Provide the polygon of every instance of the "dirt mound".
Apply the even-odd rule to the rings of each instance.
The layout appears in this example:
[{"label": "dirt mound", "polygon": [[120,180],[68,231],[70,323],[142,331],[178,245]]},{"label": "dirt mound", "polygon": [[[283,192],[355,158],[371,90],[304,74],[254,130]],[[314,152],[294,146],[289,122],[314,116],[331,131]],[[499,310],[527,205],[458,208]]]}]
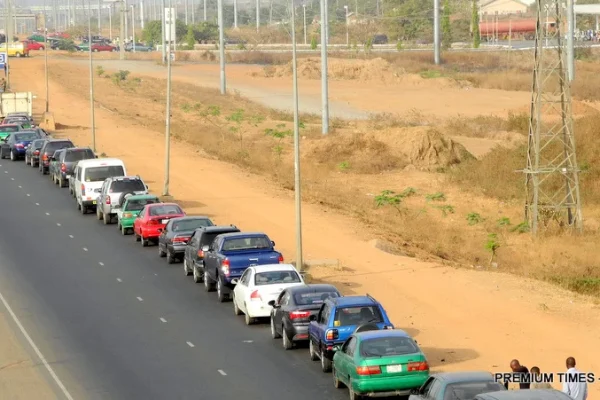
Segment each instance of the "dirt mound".
[{"label": "dirt mound", "polygon": [[[330,59],[328,63],[328,70],[330,79],[345,80],[362,80],[381,79],[386,76],[393,76],[393,69],[390,63],[380,58],[376,58],[371,60],[340,60]],[[298,76],[307,79],[320,79],[321,75],[321,59],[306,58],[298,61]],[[288,77],[292,75],[292,66],[291,62],[284,65],[264,67],[265,77]]]}]

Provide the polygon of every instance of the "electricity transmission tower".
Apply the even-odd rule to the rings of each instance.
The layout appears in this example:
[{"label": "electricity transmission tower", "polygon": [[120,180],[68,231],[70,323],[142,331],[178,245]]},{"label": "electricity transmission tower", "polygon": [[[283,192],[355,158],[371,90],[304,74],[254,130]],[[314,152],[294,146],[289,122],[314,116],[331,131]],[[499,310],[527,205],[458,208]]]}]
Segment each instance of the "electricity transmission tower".
[{"label": "electricity transmission tower", "polygon": [[[542,227],[547,229],[552,222],[561,228],[566,226],[581,232],[583,226],[578,173],[572,115],[570,86],[567,68],[567,55],[564,36],[564,29],[567,0],[537,0],[537,24],[535,44],[535,65],[534,70],[528,144],[527,168],[523,171],[526,175],[526,203],[525,214],[532,233],[536,235]],[[551,46],[545,48],[546,39]],[[555,22],[553,27],[546,21]]]}]

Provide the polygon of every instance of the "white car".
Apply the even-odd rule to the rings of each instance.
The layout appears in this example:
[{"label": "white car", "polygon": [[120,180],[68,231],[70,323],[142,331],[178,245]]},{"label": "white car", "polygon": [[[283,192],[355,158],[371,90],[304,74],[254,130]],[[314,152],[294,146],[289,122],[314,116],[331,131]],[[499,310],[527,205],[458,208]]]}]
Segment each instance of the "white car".
[{"label": "white car", "polygon": [[233,301],[234,311],[236,315],[245,314],[245,321],[247,325],[252,324],[256,318],[265,318],[270,317],[272,308],[268,303],[272,300],[276,300],[282,291],[290,286],[305,285],[303,278],[298,272],[292,264],[268,264],[257,266],[249,267],[240,278],[233,291]]}]

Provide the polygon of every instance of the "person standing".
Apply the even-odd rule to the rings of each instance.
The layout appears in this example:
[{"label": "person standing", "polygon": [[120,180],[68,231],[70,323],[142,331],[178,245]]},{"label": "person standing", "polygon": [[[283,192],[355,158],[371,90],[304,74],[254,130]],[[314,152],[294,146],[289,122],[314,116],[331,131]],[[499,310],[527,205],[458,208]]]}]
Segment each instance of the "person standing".
[{"label": "person standing", "polygon": [[[550,383],[546,382],[538,382],[536,381],[541,379],[540,375],[541,373],[539,367],[535,366],[533,367],[532,367],[530,371],[532,376],[532,381],[530,387],[530,389],[553,389],[553,388]],[[538,378],[537,380],[534,378]]]},{"label": "person standing", "polygon": [[[513,359],[510,364],[510,367],[513,373],[513,376],[516,377],[518,376],[519,382],[520,380],[519,387],[521,389],[530,389],[530,384],[528,381],[529,375],[529,371],[527,367],[521,365],[517,359]],[[505,382],[504,385],[508,390],[509,382]]]},{"label": "person standing", "polygon": [[[569,382],[567,381],[563,382],[563,392],[575,400],[586,400],[588,393],[587,386],[587,382],[583,381],[581,382],[574,380],[574,382]],[[569,357],[566,359],[567,375],[579,375],[580,371],[576,369],[576,361],[573,357]]]}]

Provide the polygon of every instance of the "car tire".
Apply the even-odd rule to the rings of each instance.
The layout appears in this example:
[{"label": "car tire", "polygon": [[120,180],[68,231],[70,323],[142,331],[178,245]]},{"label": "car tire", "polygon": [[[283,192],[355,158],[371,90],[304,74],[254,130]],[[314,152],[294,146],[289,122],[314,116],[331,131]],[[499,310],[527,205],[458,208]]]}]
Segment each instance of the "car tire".
[{"label": "car tire", "polygon": [[112,217],[106,214],[103,214],[102,216],[103,220],[103,224],[106,225],[111,224],[112,222]]},{"label": "car tire", "polygon": [[331,371],[332,364],[331,360],[327,359],[324,354],[322,350],[321,349],[320,355],[321,367],[322,371],[326,373]]},{"label": "car tire", "polygon": [[64,179],[63,181],[62,176],[59,180],[59,187],[61,188],[65,187],[64,183]]},{"label": "car tire", "polygon": [[138,236],[135,232],[134,230],[134,239],[137,243],[138,242],[141,240],[140,236]]},{"label": "car tire", "polygon": [[96,216],[97,220],[102,220],[102,216],[103,218],[101,211],[100,212],[100,207],[97,206],[96,209]]},{"label": "car tire", "polygon": [[201,283],[203,280],[203,275],[200,274],[197,267],[193,266],[192,271],[193,279],[194,283]]},{"label": "car tire", "polygon": [[189,269],[187,263],[187,258],[184,258],[183,263],[183,267],[185,276],[190,276],[192,272]]},{"label": "car tire", "polygon": [[310,360],[312,361],[316,361],[318,360],[318,356],[314,349],[314,345],[313,344],[312,339],[309,338],[309,352]]},{"label": "car tire", "polygon": [[167,246],[166,256],[167,262],[168,264],[172,264],[176,263],[176,258],[168,248]]},{"label": "car tire", "polygon": [[224,289],[223,285],[222,280],[219,276],[216,283],[217,297],[218,301],[222,303],[226,302],[228,300],[228,296],[224,293]]},{"label": "car tire", "polygon": [[293,340],[291,340],[286,332],[284,327],[282,325],[282,344],[285,350],[289,350],[293,349],[294,345],[294,344]]},{"label": "car tire", "polygon": [[333,384],[336,389],[340,389],[344,387],[345,385],[338,379],[334,364],[333,366],[332,364],[332,370]]},{"label": "car tire", "polygon": [[215,290],[215,282],[209,277],[208,277],[205,272],[204,279],[204,287],[206,292],[214,292]]},{"label": "car tire", "polygon": [[14,162],[17,161],[17,158],[13,151],[11,149],[10,154],[10,160]]},{"label": "car tire", "polygon": [[273,339],[277,339],[281,337],[281,336],[276,330],[275,323],[273,317],[274,316],[271,316],[270,327],[271,332],[271,336]]},{"label": "car tire", "polygon": [[166,257],[166,252],[164,252],[161,248],[160,244],[158,244],[158,253],[159,257],[163,258]]},{"label": "car tire", "polygon": [[254,322],[254,317],[253,319],[250,315],[249,317],[248,311],[246,311],[244,319],[245,320],[245,324],[248,325],[248,326],[253,324]]},{"label": "car tire", "polygon": [[140,236],[140,240],[142,245],[142,247],[148,247],[149,243],[148,239],[147,239],[142,236]]},{"label": "car tire", "polygon": [[242,313],[237,304],[235,300],[235,296],[233,295],[232,294],[232,299],[234,310],[234,314],[237,316],[241,315]]},{"label": "car tire", "polygon": [[362,398],[363,397],[359,395],[353,390],[352,383],[352,379],[350,379],[348,383],[349,399],[352,400],[358,400]]},{"label": "car tire", "polygon": [[121,225],[120,230],[122,235],[125,236],[128,234],[128,228],[126,228],[122,226]]},{"label": "car tire", "polygon": [[82,205],[81,204],[79,208],[82,215],[83,215],[87,214],[87,210],[88,211],[86,206]]}]

